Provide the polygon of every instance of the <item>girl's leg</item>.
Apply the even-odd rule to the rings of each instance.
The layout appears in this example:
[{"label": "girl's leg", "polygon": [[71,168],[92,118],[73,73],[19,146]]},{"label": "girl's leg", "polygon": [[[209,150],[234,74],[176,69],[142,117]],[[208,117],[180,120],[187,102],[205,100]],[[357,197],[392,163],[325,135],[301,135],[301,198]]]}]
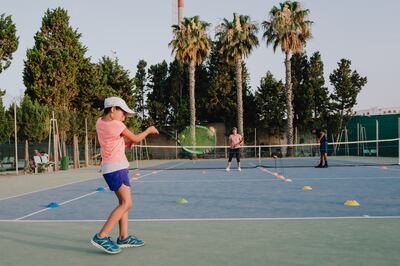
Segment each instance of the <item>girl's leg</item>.
[{"label": "girl's leg", "polygon": [[116,223],[120,221],[125,214],[126,216],[126,225],[127,223],[127,214],[128,210],[132,207],[131,192],[131,191],[130,187],[123,184],[122,184],[120,188],[116,191],[117,197],[118,197],[120,202],[119,206],[114,209],[103,226],[99,234],[100,239],[101,238],[109,236],[110,233],[116,224]]},{"label": "girl's leg", "polygon": [[[122,216],[120,220],[119,221],[119,239],[122,240],[127,238],[128,236],[128,220],[129,210],[127,210]],[[120,205],[122,204],[123,200],[123,199],[117,192],[116,194],[119,200]]]}]

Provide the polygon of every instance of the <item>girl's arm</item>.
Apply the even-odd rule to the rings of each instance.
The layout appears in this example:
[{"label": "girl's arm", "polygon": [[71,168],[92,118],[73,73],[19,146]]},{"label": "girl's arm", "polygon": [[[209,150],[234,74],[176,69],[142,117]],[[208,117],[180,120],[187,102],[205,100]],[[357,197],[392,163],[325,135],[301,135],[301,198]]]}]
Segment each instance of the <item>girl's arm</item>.
[{"label": "girl's arm", "polygon": [[126,128],[121,134],[124,137],[129,141],[133,142],[134,143],[138,143],[148,136],[149,135],[159,134],[158,130],[153,126],[151,126],[144,131],[136,135],[132,133],[129,129]]}]

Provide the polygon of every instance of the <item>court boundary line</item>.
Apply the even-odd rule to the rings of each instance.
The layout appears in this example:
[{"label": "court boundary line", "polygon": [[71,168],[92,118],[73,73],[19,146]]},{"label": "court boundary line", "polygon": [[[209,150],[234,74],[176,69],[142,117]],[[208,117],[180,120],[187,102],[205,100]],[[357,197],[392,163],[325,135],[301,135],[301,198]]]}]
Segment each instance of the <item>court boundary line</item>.
[{"label": "court boundary line", "polygon": [[89,181],[94,180],[99,178],[101,177],[93,177],[95,178],[91,178],[84,180],[76,181],[69,183],[52,187],[42,189],[34,191],[24,193],[16,195],[3,198],[0,198],[0,201],[11,199],[28,195],[41,192],[58,188],[66,186],[75,184]]},{"label": "court boundary line", "polygon": [[[276,178],[267,179],[263,178],[254,178],[238,179],[240,178],[235,179],[231,178],[232,179],[216,179],[211,178],[204,180],[205,179],[191,180],[162,180],[140,181],[136,183],[214,183],[237,182],[270,182],[281,181]],[[319,180],[317,181],[324,180],[368,180],[391,179],[400,179],[400,176],[384,176],[368,177],[358,176],[356,177],[330,177],[322,178],[314,177],[316,178],[311,177],[307,177],[291,178],[293,182],[297,180]]]},{"label": "court boundary line", "polygon": [[[388,171],[386,170],[391,171],[400,171],[400,168],[392,168],[388,167],[384,169],[381,170]],[[383,165],[381,166],[368,166],[369,168],[380,169],[384,166],[385,166],[387,165]],[[391,166],[396,166],[394,165],[388,165]]]},{"label": "court boundary line", "polygon": [[[400,216],[372,216],[367,215],[363,216],[337,216],[321,217],[317,216],[313,217],[289,217],[251,218],[199,218],[167,219],[129,219],[128,222],[188,222],[227,221],[275,221],[308,220],[340,220],[363,219],[400,219]],[[2,219],[0,222],[5,223],[7,222],[16,223],[69,223],[84,222],[88,223],[93,222],[104,222],[107,220],[43,220],[8,220]]]},{"label": "court boundary line", "polygon": [[[71,199],[63,202],[58,205],[61,206],[62,206],[71,202],[84,198],[88,196],[95,195],[93,194],[99,193],[99,191],[95,191]],[[30,213],[26,215],[15,219],[15,221],[19,221],[32,216],[46,211],[51,209],[53,208],[46,207],[46,208],[39,210],[35,212]],[[163,172],[163,170],[159,170],[161,171],[154,171],[141,176],[137,177],[138,180],[146,176],[157,174],[161,172]],[[181,163],[170,167],[174,167],[179,165],[183,163]],[[108,187],[104,187],[104,189],[108,189]]]}]

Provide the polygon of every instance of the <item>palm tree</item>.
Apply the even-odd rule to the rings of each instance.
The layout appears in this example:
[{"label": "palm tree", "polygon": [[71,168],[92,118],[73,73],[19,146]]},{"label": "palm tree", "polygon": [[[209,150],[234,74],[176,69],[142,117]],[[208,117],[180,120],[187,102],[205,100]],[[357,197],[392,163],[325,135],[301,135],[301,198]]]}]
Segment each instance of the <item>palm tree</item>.
[{"label": "palm tree", "polygon": [[258,46],[259,42],[257,37],[258,29],[257,25],[251,22],[249,16],[234,14],[233,21],[229,21],[225,18],[218,28],[216,34],[219,51],[226,59],[228,63],[234,63],[236,66],[236,76],[237,98],[237,116],[238,132],[244,136],[243,125],[243,111],[242,82],[242,66],[243,58],[247,58],[251,53],[254,47]]},{"label": "palm tree", "polygon": [[[287,95],[287,144],[293,144],[293,107],[292,103],[293,99],[291,76],[291,54],[301,52],[305,45],[307,40],[311,38],[311,27],[312,21],[308,21],[309,9],[303,9],[298,2],[285,1],[284,3],[280,3],[280,7],[274,6],[269,13],[269,20],[262,22],[263,29],[265,30],[263,38],[267,40],[267,46],[273,44],[274,52],[279,45],[283,53],[285,53],[286,81],[285,87]],[[288,149],[288,154],[291,155],[291,149]]]},{"label": "palm tree", "polygon": [[198,16],[195,16],[190,18],[186,18],[178,25],[173,25],[173,39],[169,44],[172,49],[172,53],[175,53],[175,56],[178,61],[183,64],[188,65],[189,69],[189,86],[190,108],[190,126],[192,129],[191,139],[193,144],[195,144],[195,129],[194,131],[196,120],[195,97],[195,67],[201,64],[207,56],[212,45],[212,42],[207,33],[207,29],[210,24],[200,20]]}]

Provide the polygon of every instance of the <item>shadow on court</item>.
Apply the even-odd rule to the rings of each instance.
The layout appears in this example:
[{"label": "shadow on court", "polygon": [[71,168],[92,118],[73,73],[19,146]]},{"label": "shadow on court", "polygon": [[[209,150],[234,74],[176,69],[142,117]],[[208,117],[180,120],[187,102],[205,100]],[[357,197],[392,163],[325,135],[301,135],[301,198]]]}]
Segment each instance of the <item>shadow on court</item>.
[{"label": "shadow on court", "polygon": [[367,219],[303,220],[258,220],[246,221],[242,220],[222,221],[150,221],[130,222],[130,230],[147,241],[146,246],[138,248],[124,249],[119,255],[108,255],[91,246],[88,241],[92,233],[102,225],[98,222],[0,222],[1,237],[0,252],[3,265],[111,265],[158,265],[162,266],[205,265],[400,265],[400,257],[398,253],[400,233],[400,225],[397,219]]}]

